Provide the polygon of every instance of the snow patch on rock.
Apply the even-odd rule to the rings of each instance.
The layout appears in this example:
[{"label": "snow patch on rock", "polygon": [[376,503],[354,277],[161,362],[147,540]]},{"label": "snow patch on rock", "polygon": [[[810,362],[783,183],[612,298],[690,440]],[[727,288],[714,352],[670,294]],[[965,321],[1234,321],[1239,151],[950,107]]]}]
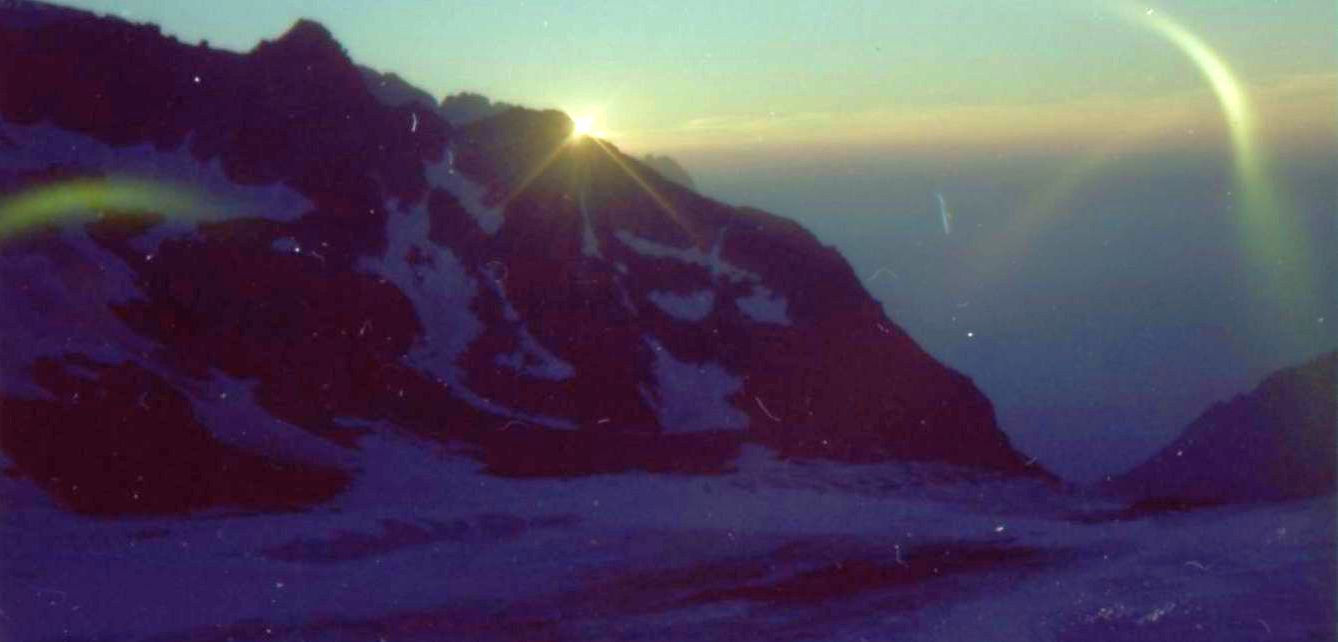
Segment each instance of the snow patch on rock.
[{"label": "snow patch on rock", "polygon": [[654,372],[655,387],[652,391],[642,385],[640,394],[655,411],[660,425],[669,433],[681,433],[712,430],[741,430],[747,428],[749,417],[730,403],[728,398],[742,388],[742,380],[717,364],[709,363],[694,364],[678,360],[655,338],[646,335],[645,342],[655,354]]},{"label": "snow patch on rock", "polygon": [[728,263],[722,259],[721,254],[724,238],[723,233],[709,254],[703,252],[697,247],[679,248],[644,239],[624,230],[619,230],[614,234],[622,243],[639,254],[653,258],[670,258],[707,269],[715,280],[723,277],[735,282],[756,282],[760,280],[756,274]]},{"label": "snow patch on rock", "polygon": [[195,415],[220,441],[256,452],[262,452],[282,458],[350,467],[356,464],[353,455],[310,433],[277,418],[261,407],[254,396],[258,380],[234,378],[214,369],[210,380],[189,390]]},{"label": "snow patch on rock", "polygon": [[[470,310],[470,306],[479,289],[477,281],[469,276],[460,260],[447,249],[427,241],[430,220],[425,202],[404,213],[390,213],[387,218],[387,248],[385,256],[379,260],[363,258],[360,267],[365,271],[382,276],[399,287],[413,305],[422,326],[422,335],[406,357],[412,365],[454,384],[463,380],[456,360],[483,331],[483,324]],[[415,253],[427,260],[410,260]]]},{"label": "snow patch on rock", "polygon": [[387,252],[381,259],[362,258],[360,269],[383,277],[398,286],[414,306],[423,331],[406,357],[408,364],[435,377],[439,381],[448,385],[454,394],[473,406],[487,412],[554,428],[574,429],[575,423],[566,419],[534,415],[516,410],[480,396],[464,385],[464,374],[457,360],[483,332],[484,324],[471,310],[472,301],[479,293],[479,282],[469,275],[460,260],[449,250],[427,240],[430,221],[426,198],[407,212],[391,212],[387,219]]},{"label": "snow patch on rock", "polygon": [[687,294],[678,294],[670,292],[651,291],[648,295],[649,300],[660,309],[670,316],[684,321],[697,322],[704,320],[714,310],[715,292],[711,290],[703,290]]},{"label": "snow patch on rock", "polygon": [[502,208],[485,206],[485,189],[455,169],[455,150],[448,146],[444,159],[426,167],[425,175],[429,185],[452,193],[488,236],[493,235],[500,229],[503,220]]},{"label": "snow patch on rock", "polygon": [[558,381],[568,379],[575,375],[575,368],[570,364],[545,347],[532,335],[507,295],[505,285],[505,267],[499,262],[490,262],[481,268],[485,276],[484,282],[492,289],[501,302],[504,318],[508,321],[518,324],[518,334],[521,344],[518,350],[510,354],[500,355],[496,358],[496,363],[520,373],[537,378]]},{"label": "snow patch on rock", "polygon": [[784,297],[776,295],[772,290],[763,286],[755,285],[750,295],[736,300],[736,304],[742,313],[751,319],[760,322],[788,326],[792,323],[787,314],[788,303]]},{"label": "snow patch on rock", "polygon": [[80,226],[62,230],[57,248],[25,249],[20,246],[0,249],[0,325],[0,392],[26,398],[47,398],[45,391],[32,384],[26,371],[40,357],[56,357],[66,354],[81,354],[98,361],[113,363],[147,356],[157,344],[131,331],[110,309],[110,305],[144,298],[128,266],[117,257],[93,242]]},{"label": "snow patch on rock", "polygon": [[522,327],[519,332],[521,347],[515,352],[497,357],[496,362],[517,372],[535,378],[556,381],[560,381],[572,378],[575,374],[575,368],[540,344],[526,328]]}]

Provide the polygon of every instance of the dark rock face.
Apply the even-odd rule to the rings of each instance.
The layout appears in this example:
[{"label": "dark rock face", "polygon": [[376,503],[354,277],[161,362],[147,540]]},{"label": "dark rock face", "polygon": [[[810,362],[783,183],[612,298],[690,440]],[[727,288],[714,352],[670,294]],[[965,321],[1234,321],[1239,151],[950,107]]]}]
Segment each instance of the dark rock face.
[{"label": "dark rock face", "polygon": [[1335,442],[1338,425],[1338,353],[1329,353],[1298,367],[1286,369],[1267,377],[1254,391],[1215,405],[1188,426],[1180,438],[1146,462],[1111,482],[1111,488],[1143,499],[1145,507],[1212,505],[1228,502],[1280,500],[1324,495],[1334,492],[1338,457]]},{"label": "dark rock face", "polygon": [[[199,187],[223,212],[203,222],[184,222],[165,212],[110,212],[97,222],[0,243],[0,292],[9,308],[0,319],[0,446],[16,474],[30,478],[72,507],[94,513],[183,511],[222,506],[272,510],[327,499],[348,483],[347,464],[366,432],[385,429],[464,446],[498,475],[574,475],[631,470],[697,473],[725,472],[743,442],[763,443],[787,455],[861,461],[911,457],[1020,472],[1028,470],[996,425],[990,403],[967,378],[937,363],[886,317],[841,256],[796,224],[764,212],[715,203],[661,177],[602,141],[570,139],[571,121],[561,113],[511,109],[458,129],[410,86],[356,67],[323,27],[308,21],[243,55],[166,39],[157,29],[24,2],[0,5],[0,105],[0,190],[14,192],[71,177],[142,173]],[[215,433],[234,430],[204,411],[220,381],[246,387],[247,420],[346,454],[338,463],[217,441]],[[137,425],[169,450],[125,449]],[[104,493],[76,495],[59,481],[75,479]],[[118,494],[130,487],[143,490],[133,506]],[[168,405],[139,407],[140,391]],[[168,494],[128,483],[140,476]]]},{"label": "dark rock face", "polygon": [[54,399],[4,399],[0,408],[0,440],[20,471],[69,508],[82,513],[101,515],[146,514],[189,511],[217,506],[241,506],[262,510],[291,509],[329,499],[346,487],[350,476],[341,470],[317,465],[282,461],[219,442],[194,414],[185,395],[153,373],[131,363],[107,365],[71,354],[62,360],[42,359],[31,366],[32,376]]},{"label": "dark rock face", "polygon": [[[279,40],[262,43],[245,56],[184,45],[161,35],[156,27],[81,17],[49,20],[32,29],[6,29],[0,37],[0,87],[0,116],[15,125],[46,124],[88,136],[112,147],[148,144],[161,151],[186,146],[198,162],[218,161],[231,181],[251,185],[284,183],[309,196],[320,212],[309,221],[340,258],[377,248],[384,232],[385,198],[413,200],[425,194],[424,162],[442,157],[448,126],[431,111],[415,112],[412,107],[387,108],[368,92],[362,76],[322,26],[301,20]],[[414,133],[408,127],[415,117],[420,121]]]}]

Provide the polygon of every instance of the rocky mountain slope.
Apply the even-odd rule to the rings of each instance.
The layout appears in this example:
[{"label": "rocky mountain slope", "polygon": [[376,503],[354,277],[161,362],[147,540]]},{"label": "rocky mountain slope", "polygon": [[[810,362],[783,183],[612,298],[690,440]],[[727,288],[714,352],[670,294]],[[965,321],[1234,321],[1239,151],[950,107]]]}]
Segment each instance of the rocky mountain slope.
[{"label": "rocky mountain slope", "polygon": [[1111,488],[1149,501],[1211,503],[1291,499],[1334,493],[1338,460],[1335,438],[1338,428],[1338,352],[1322,355],[1307,363],[1272,374],[1250,392],[1213,406],[1188,426],[1179,438],[1146,462],[1111,482]]},{"label": "rocky mountain slope", "polygon": [[30,480],[73,510],[99,514],[175,512],[217,507],[265,510],[298,507],[335,496],[357,475],[364,436],[394,433],[468,452],[500,475],[575,475],[632,470],[713,473],[728,470],[742,443],[758,443],[787,456],[853,461],[934,460],[1015,473],[1033,473],[996,425],[991,404],[967,378],[935,361],[882,312],[841,255],[789,220],[751,209],[723,206],[664,179],[604,141],[572,137],[572,122],[562,113],[514,109],[456,128],[425,95],[397,78],[357,67],[323,27],[307,21],[243,54],[180,43],[152,27],[28,2],[9,2],[0,13],[0,195],[58,193],[73,180],[162,184],[189,196],[149,208],[85,202],[97,215],[84,224],[39,227],[0,243],[0,449],[7,474]]}]

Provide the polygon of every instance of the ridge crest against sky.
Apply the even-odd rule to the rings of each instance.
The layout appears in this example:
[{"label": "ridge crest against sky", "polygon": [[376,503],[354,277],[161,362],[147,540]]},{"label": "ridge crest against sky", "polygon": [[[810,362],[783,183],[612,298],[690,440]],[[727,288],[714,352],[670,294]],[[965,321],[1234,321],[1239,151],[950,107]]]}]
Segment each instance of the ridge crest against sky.
[{"label": "ridge crest against sky", "polygon": [[[208,40],[211,46],[243,51],[283,33],[297,18],[312,18],[327,26],[357,61],[398,74],[439,97],[465,89],[517,104],[594,115],[610,140],[631,151],[705,155],[742,146],[816,154],[833,145],[873,146],[899,152],[1068,151],[1133,131],[1160,130],[1156,145],[1194,148],[1226,145],[1212,93],[1191,62],[1148,30],[1121,18],[1110,3],[1053,0],[987,5],[963,2],[775,2],[762,11],[749,4],[690,0],[674,3],[431,3],[391,0],[367,7],[335,0],[240,0],[222,5],[154,0],[77,0],[60,3],[163,26],[163,31],[189,42]],[[1261,134],[1276,147],[1301,145],[1333,130],[1338,60],[1330,38],[1338,9],[1326,0],[1283,2],[1179,2],[1129,4],[1163,9],[1212,46],[1236,71],[1260,112]]]}]

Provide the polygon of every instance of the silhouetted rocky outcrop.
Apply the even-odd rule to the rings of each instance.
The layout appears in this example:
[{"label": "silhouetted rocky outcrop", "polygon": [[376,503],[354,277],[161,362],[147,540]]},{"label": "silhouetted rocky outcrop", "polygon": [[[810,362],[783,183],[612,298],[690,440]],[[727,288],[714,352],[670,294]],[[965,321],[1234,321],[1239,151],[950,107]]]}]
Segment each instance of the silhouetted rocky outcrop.
[{"label": "silhouetted rocky outcrop", "polygon": [[486,96],[471,92],[460,92],[445,97],[441,105],[442,114],[450,122],[457,125],[464,125],[500,114],[517,106],[503,102],[494,102]]},{"label": "silhouetted rocky outcrop", "polygon": [[1250,392],[1213,406],[1187,427],[1179,438],[1146,462],[1112,481],[1110,488],[1140,498],[1148,506],[1185,506],[1218,504],[1228,502],[1278,500],[1334,493],[1336,460],[1335,435],[1338,431],[1338,353],[1330,353],[1297,367],[1286,369],[1271,375]]},{"label": "silhouetted rocky outcrop", "polygon": [[382,73],[366,67],[358,66],[359,71],[362,75],[370,92],[379,100],[388,105],[397,107],[404,105],[416,104],[426,109],[432,109],[436,102],[431,94],[408,83],[394,72]]}]

